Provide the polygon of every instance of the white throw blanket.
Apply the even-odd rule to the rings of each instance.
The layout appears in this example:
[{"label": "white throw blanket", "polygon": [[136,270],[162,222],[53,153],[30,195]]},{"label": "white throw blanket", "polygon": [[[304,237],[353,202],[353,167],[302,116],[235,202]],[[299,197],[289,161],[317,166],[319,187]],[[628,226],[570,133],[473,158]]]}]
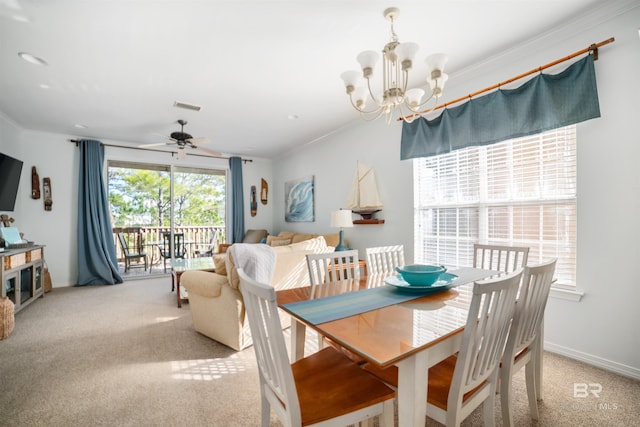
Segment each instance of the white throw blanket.
[{"label": "white throw blanket", "polygon": [[259,283],[270,284],[272,280],[275,269],[276,259],[275,251],[269,246],[264,244],[236,243],[229,248],[237,269],[241,268],[248,276]]}]

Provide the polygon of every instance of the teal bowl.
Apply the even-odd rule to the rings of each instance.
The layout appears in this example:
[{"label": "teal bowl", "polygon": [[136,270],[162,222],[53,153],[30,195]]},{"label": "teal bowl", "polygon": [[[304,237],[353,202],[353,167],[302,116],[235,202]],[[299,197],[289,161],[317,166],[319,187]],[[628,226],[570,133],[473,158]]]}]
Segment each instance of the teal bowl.
[{"label": "teal bowl", "polygon": [[411,285],[418,286],[429,286],[435,283],[439,278],[442,273],[446,272],[446,267],[442,266],[414,264],[410,265],[406,265],[402,267],[396,267],[396,271],[402,276],[403,280]]}]

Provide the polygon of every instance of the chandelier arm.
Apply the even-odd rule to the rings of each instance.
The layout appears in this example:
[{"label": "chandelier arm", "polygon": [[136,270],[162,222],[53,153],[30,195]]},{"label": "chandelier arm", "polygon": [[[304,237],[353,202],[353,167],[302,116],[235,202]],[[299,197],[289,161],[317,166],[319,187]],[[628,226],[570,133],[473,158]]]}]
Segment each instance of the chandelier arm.
[{"label": "chandelier arm", "polygon": [[[408,107],[413,113],[420,114],[420,109],[427,105],[431,100],[435,100],[436,104],[437,103],[438,97],[432,92],[431,94],[425,101],[418,105],[414,107],[408,106]],[[430,112],[433,108],[423,111],[426,112]]]},{"label": "chandelier arm", "polygon": [[403,95],[403,101],[404,101],[406,94],[409,79],[409,75],[408,70],[402,70],[403,76],[403,87],[402,91]]},{"label": "chandelier arm", "polygon": [[374,121],[378,119],[384,113],[384,109],[380,108],[374,111],[376,113],[374,117],[370,117],[366,115],[373,113],[371,112],[364,112],[360,110],[358,110],[360,113],[361,118],[366,121]]},{"label": "chandelier arm", "polygon": [[[416,117],[416,114],[410,113],[412,114],[405,114],[403,109],[403,105],[401,104],[399,104],[399,109],[400,117],[401,117],[406,121],[409,123],[411,123],[412,122],[414,117]],[[407,106],[411,112],[412,111],[414,111],[408,105]],[[410,120],[405,117],[410,117],[411,122]]]},{"label": "chandelier arm", "polygon": [[370,83],[370,79],[367,79],[367,85],[369,93],[369,94],[376,105],[380,108],[382,107],[382,105],[375,96],[372,90]]},{"label": "chandelier arm", "polygon": [[351,95],[349,97],[352,107],[361,113],[367,114],[376,113],[382,109],[380,106],[377,106],[379,107],[369,111],[367,111],[360,108],[353,102],[353,99]]}]

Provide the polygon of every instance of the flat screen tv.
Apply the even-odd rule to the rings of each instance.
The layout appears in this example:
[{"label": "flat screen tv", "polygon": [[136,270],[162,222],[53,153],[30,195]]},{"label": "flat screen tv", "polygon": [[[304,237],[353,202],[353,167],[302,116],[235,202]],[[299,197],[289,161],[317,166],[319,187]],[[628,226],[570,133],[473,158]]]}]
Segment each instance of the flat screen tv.
[{"label": "flat screen tv", "polygon": [[13,211],[15,204],[21,173],[23,162],[0,152],[0,212],[5,211]]}]

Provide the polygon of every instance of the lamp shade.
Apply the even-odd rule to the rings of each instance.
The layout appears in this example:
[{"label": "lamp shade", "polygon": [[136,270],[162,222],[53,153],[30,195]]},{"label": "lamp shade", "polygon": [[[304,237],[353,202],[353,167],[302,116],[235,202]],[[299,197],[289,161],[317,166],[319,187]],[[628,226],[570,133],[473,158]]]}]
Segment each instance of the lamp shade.
[{"label": "lamp shade", "polygon": [[362,69],[369,68],[373,69],[378,61],[379,57],[378,53],[374,51],[364,51],[357,56],[357,60],[360,64]]},{"label": "lamp shade", "polygon": [[334,211],[331,214],[331,222],[330,226],[333,228],[338,228],[353,227],[352,214],[352,210],[346,210],[340,209],[342,210]]},{"label": "lamp shade", "polygon": [[448,60],[447,54],[439,53],[437,54],[433,54],[429,56],[425,59],[425,63],[428,65],[429,75],[433,77],[432,75],[433,71],[438,70],[442,73]]},{"label": "lamp shade", "polygon": [[350,71],[346,71],[341,74],[341,78],[343,79],[345,86],[351,86],[356,87],[358,84],[359,78],[360,80],[361,73],[360,71],[352,70],[348,70]]}]

